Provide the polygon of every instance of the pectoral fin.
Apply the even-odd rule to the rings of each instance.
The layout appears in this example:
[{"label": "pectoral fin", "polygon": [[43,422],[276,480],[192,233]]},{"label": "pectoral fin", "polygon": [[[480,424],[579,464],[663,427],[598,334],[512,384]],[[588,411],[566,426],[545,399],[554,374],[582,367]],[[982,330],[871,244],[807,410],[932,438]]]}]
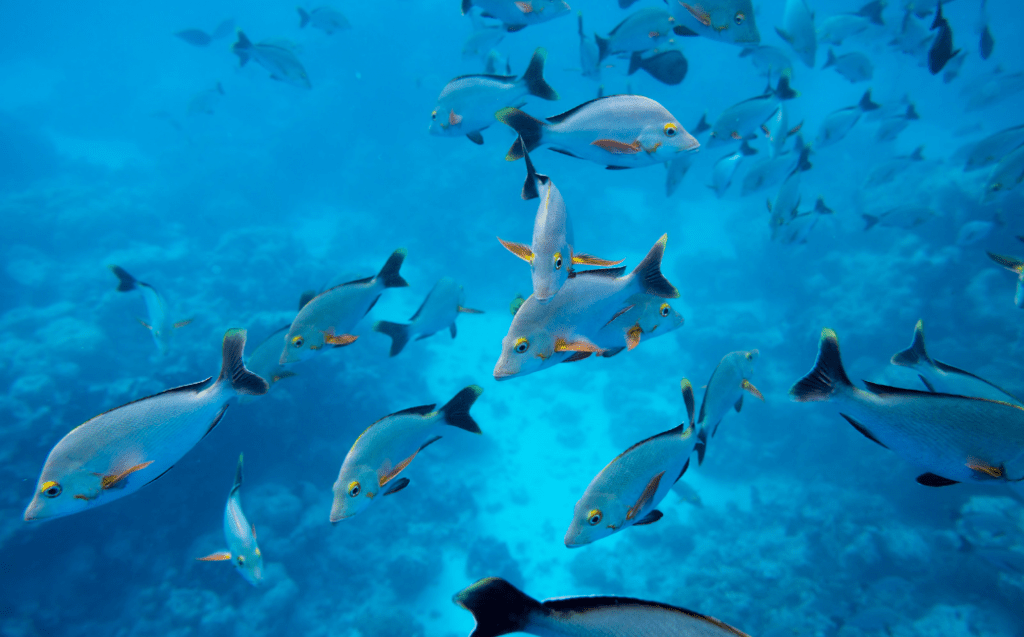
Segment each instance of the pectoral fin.
[{"label": "pectoral fin", "polygon": [[626,336],[627,350],[630,351],[639,345],[643,331],[638,322],[626,332]]},{"label": "pectoral fin", "polygon": [[996,479],[1004,477],[1004,472],[1002,467],[997,467],[989,464],[977,458],[969,457],[966,466],[974,471],[985,475],[978,475],[980,479],[992,478]]},{"label": "pectoral fin", "polygon": [[[764,402],[764,398],[760,391],[754,386],[748,380],[744,379],[741,385],[742,389],[750,393]],[[739,409],[736,410],[739,411]]]},{"label": "pectoral fin", "polygon": [[634,305],[630,305],[621,309],[614,314],[605,324],[605,327],[611,323],[619,317],[634,307]]},{"label": "pectoral fin", "polygon": [[394,481],[390,487],[385,491],[383,492],[382,496],[387,496],[398,492],[402,490],[407,487],[410,482],[409,478],[402,477],[398,480]]},{"label": "pectoral fin", "polygon": [[932,473],[926,473],[917,477],[916,481],[920,484],[931,487],[941,487],[959,483],[957,481],[945,478]]},{"label": "pectoral fin", "polygon": [[463,117],[455,113],[454,109],[451,109],[449,115],[449,125],[453,125],[452,126],[460,124],[463,119]]},{"label": "pectoral fin", "polygon": [[400,462],[392,468],[390,468],[385,465],[378,473],[379,486],[382,487],[398,476],[398,474],[406,468],[418,454],[419,449],[410,456]]},{"label": "pectoral fin", "polygon": [[654,496],[657,491],[660,481],[664,474],[664,470],[662,472],[653,477],[647,485],[638,500],[627,512],[626,519],[631,520],[636,517],[643,508]]},{"label": "pectoral fin", "polygon": [[514,2],[515,6],[524,14],[528,14],[533,12],[533,8],[531,2],[522,1]]},{"label": "pectoral fin", "polygon": [[154,461],[149,461],[129,468],[117,474],[113,474],[103,475],[101,481],[101,487],[105,490],[113,488],[120,488],[126,486],[124,480],[131,474],[149,466]]},{"label": "pectoral fin", "polygon": [[590,143],[613,154],[635,154],[639,153],[642,147],[638,139],[629,144],[610,139],[599,139]]},{"label": "pectoral fin", "polygon": [[345,346],[351,344],[357,340],[358,336],[347,334],[335,335],[332,328],[324,332],[324,339],[325,343],[335,346]]},{"label": "pectoral fin", "polygon": [[614,261],[598,258],[585,253],[577,253],[573,255],[573,264],[579,265],[606,266],[614,266],[622,263],[624,259]]},{"label": "pectoral fin", "polygon": [[518,257],[531,264],[535,256],[530,247],[524,244],[504,241],[499,236],[498,240],[508,250]]},{"label": "pectoral fin", "polygon": [[195,558],[199,561],[227,561],[231,559],[231,554],[227,551],[219,551],[203,557]]},{"label": "pectoral fin", "polygon": [[560,338],[556,340],[554,351],[559,352],[564,352],[568,351],[577,352],[600,353],[602,351],[601,348],[583,337],[578,337],[575,341],[569,342],[564,339]]},{"label": "pectoral fin", "polygon": [[483,314],[485,311],[465,307],[461,306],[458,306],[457,311],[461,313],[476,314]]},{"label": "pectoral fin", "polygon": [[686,3],[682,3],[682,6],[696,19],[705,26],[711,26],[711,21],[710,16],[707,11],[700,7],[693,7]]}]

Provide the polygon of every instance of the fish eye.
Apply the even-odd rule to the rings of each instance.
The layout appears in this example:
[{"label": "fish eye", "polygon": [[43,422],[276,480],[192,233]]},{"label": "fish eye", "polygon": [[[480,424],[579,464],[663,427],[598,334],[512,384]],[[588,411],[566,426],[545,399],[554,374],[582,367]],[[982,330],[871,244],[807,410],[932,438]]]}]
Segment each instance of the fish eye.
[{"label": "fish eye", "polygon": [[753,355],[749,352],[745,354],[745,356],[747,360],[751,360],[753,359]]},{"label": "fish eye", "polygon": [[239,566],[244,566],[245,562],[245,560],[244,556],[240,555],[237,558],[237,562]]},{"label": "fish eye", "polygon": [[1002,187],[1002,183],[995,183],[990,187],[990,191],[995,192],[995,191],[999,191]]},{"label": "fish eye", "polygon": [[358,481],[354,481],[349,484],[349,488],[348,492],[351,497],[357,497],[361,491],[361,487]]},{"label": "fish eye", "polygon": [[529,341],[525,337],[521,337],[517,339],[514,345],[514,351],[521,354],[526,352],[529,348]]},{"label": "fish eye", "polygon": [[664,126],[664,132],[666,136],[671,137],[675,136],[678,128],[676,124],[670,122]]},{"label": "fish eye", "polygon": [[437,112],[436,110],[432,112],[431,115],[432,120],[436,120],[437,116]]},{"label": "fish eye", "polygon": [[660,307],[659,313],[663,317],[668,317],[670,311],[670,307],[668,303],[663,303]]},{"label": "fish eye", "polygon": [[46,481],[40,488],[40,493],[49,498],[54,498],[60,495],[62,491],[62,487],[59,483],[52,481]]},{"label": "fish eye", "polygon": [[734,16],[734,21],[736,25],[742,25],[745,19],[745,14],[741,12],[739,12]]},{"label": "fish eye", "polygon": [[292,344],[297,348],[301,348],[304,344],[304,340],[302,336],[295,336],[292,340]]},{"label": "fish eye", "polygon": [[591,526],[595,526],[600,523],[603,517],[601,510],[594,509],[589,512],[588,517],[588,522]]},{"label": "fish eye", "polygon": [[554,256],[554,266],[555,270],[560,270],[562,266],[562,261],[561,254],[557,252]]}]

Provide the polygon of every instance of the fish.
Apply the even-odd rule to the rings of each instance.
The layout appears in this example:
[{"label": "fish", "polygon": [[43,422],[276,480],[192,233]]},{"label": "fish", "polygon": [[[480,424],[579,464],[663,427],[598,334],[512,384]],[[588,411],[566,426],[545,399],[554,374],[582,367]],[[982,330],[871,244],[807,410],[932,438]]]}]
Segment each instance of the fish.
[{"label": "fish", "polygon": [[698,464],[702,464],[706,450],[708,438],[714,436],[723,418],[733,408],[737,413],[741,410],[744,396],[748,393],[763,401],[763,395],[750,381],[754,373],[754,366],[759,357],[759,353],[757,349],[746,351],[737,351],[726,354],[717,365],[709,380],[704,394],[696,424],[696,450],[698,454]]},{"label": "fish", "polygon": [[770,214],[769,225],[772,241],[777,240],[784,226],[797,217],[799,205],[801,201],[800,188],[802,171],[793,170],[780,187],[778,191],[773,205],[770,200],[766,201],[767,206]]},{"label": "fish", "polygon": [[209,35],[200,29],[190,28],[175,33],[174,35],[180,38],[186,42],[195,46],[206,47],[212,42],[213,38]]},{"label": "fish", "polygon": [[573,275],[575,265],[613,266],[620,264],[623,260],[613,261],[598,258],[575,250],[572,221],[560,192],[549,177],[537,173],[528,153],[524,155],[527,173],[522,192],[523,200],[540,199],[536,214],[531,245],[506,241],[499,237],[498,241],[513,254],[530,264],[534,298],[541,303],[547,303],[558,291],[569,277]]},{"label": "fish", "polygon": [[227,37],[234,31],[234,20],[230,18],[227,19],[223,20],[216,26],[211,35],[211,38],[215,40]]},{"label": "fish", "polygon": [[685,36],[696,35],[722,42],[739,45],[757,45],[760,41],[760,35],[756,25],[755,13],[752,0],[692,0],[686,3],[679,0],[672,0],[669,4],[672,8],[672,13],[677,25],[674,31],[677,35]]},{"label": "fish", "polygon": [[872,186],[876,186],[891,182],[897,175],[905,171],[916,162],[920,162],[925,160],[923,153],[923,146],[919,146],[914,152],[909,155],[898,156],[884,162],[879,163],[869,174],[865,181],[865,185]]},{"label": "fish", "polygon": [[511,315],[514,316],[522,306],[526,299],[520,294],[517,294],[516,296],[510,304],[509,310]]},{"label": "fish", "polygon": [[731,184],[733,177],[743,158],[758,153],[745,140],[741,145],[740,149],[735,152],[720,158],[714,165],[712,171],[712,182],[709,186],[716,194],[720,198],[723,196]]},{"label": "fish", "polygon": [[503,39],[507,32],[502,27],[483,27],[473,31],[469,37],[465,40],[462,50],[462,59],[468,59],[477,58],[486,59],[491,52]]},{"label": "fish", "polygon": [[866,224],[865,231],[869,230],[876,225],[893,228],[907,229],[916,227],[930,220],[936,216],[936,212],[929,207],[910,204],[899,206],[877,215],[861,214]]},{"label": "fish", "polygon": [[894,141],[903,130],[908,126],[910,122],[920,119],[915,107],[912,103],[907,106],[906,112],[902,115],[883,119],[876,132],[875,139],[880,142],[889,141]]},{"label": "fish", "polygon": [[817,29],[818,42],[822,44],[841,45],[845,39],[863,33],[873,24],[869,18],[855,14],[844,13],[830,16],[821,22]]},{"label": "fish", "polygon": [[[1019,308],[1024,309],[1024,259],[1010,256],[1002,255],[990,252],[986,252],[990,259],[999,265],[1018,275],[1018,278],[1014,300],[1015,305]],[[1018,239],[1024,242],[1024,237],[1018,236]]]},{"label": "fish", "polygon": [[[791,128],[788,121],[788,109],[785,102],[781,102],[777,111],[761,125],[761,130],[769,142],[772,157],[776,157],[785,153],[785,142],[791,137],[799,133],[803,126],[802,122],[796,126]],[[804,146],[802,140],[798,140],[797,145],[793,150],[801,150]]]},{"label": "fish", "polygon": [[859,389],[851,383],[842,365],[837,335],[826,327],[822,332],[817,360],[813,369],[790,389],[790,395],[798,402],[831,401],[842,410],[840,414],[864,436],[890,450],[907,461],[926,470],[916,479],[919,484],[932,487],[946,486],[960,482],[1013,482],[1024,480],[1024,408],[1018,405],[979,398],[895,388],[865,381],[868,391]]},{"label": "fish", "polygon": [[540,24],[557,18],[570,12],[570,6],[562,0],[462,0],[461,7],[463,16],[468,13],[474,5],[483,11],[485,17],[491,17],[501,21],[506,31],[513,32],[518,31],[528,26]]},{"label": "fish", "polygon": [[889,43],[896,47],[899,51],[916,59],[921,59],[925,57],[930,45],[934,41],[934,36],[928,32],[924,25],[915,18],[913,12],[908,10],[904,13],[899,34]]},{"label": "fish", "polygon": [[792,152],[765,159],[751,167],[743,179],[742,194],[745,196],[780,183],[795,170],[802,171],[810,170],[812,166],[808,159],[811,151],[810,147],[804,144],[802,138],[798,137]]},{"label": "fish", "polygon": [[299,27],[304,28],[308,25],[321,30],[330,35],[338,31],[350,29],[351,25],[347,18],[338,10],[328,6],[323,6],[307,11],[300,7],[297,8],[300,19]]},{"label": "fish", "polygon": [[426,338],[443,329],[447,328],[453,339],[457,335],[456,320],[460,313],[483,314],[481,310],[464,307],[464,294],[463,287],[449,277],[443,277],[436,283],[414,315],[410,319],[410,323],[404,324],[382,321],[374,322],[372,330],[386,335],[393,339],[389,355],[393,357],[400,353],[410,339],[414,337],[418,340]]},{"label": "fish", "polygon": [[664,45],[672,38],[674,19],[666,9],[658,7],[645,7],[629,15],[612,30],[606,38],[595,34],[594,39],[598,49],[598,62],[602,61],[609,56],[623,53],[646,52]]},{"label": "fish", "polygon": [[214,108],[218,102],[222,99],[225,94],[221,82],[218,81],[214,87],[202,91],[196,94],[190,101],[187,108],[187,114],[192,115],[205,114],[210,115],[214,114]]},{"label": "fish", "polygon": [[960,49],[953,50],[953,33],[948,21],[943,17],[942,8],[942,3],[938,1],[935,18],[930,28],[934,30],[938,29],[938,33],[929,50],[928,55],[929,70],[933,76],[938,74],[949,61],[959,53]]},{"label": "fish", "polygon": [[760,95],[742,101],[727,108],[713,123],[708,146],[711,147],[750,138],[763,131],[761,127],[774,115],[781,106],[782,102],[797,97],[798,93],[790,87],[788,78],[784,76],[779,78],[777,85],[774,90],[769,87]]},{"label": "fish", "polygon": [[837,57],[831,47],[828,51],[827,60],[823,68],[834,68],[836,72],[852,83],[862,82],[872,79],[874,67],[870,60],[864,53],[854,52],[842,55]]},{"label": "fish", "polygon": [[476,385],[470,385],[462,390],[439,410],[434,404],[410,408],[389,415],[375,422],[362,432],[346,455],[333,489],[334,496],[330,517],[331,524],[350,518],[370,507],[376,495],[388,496],[404,489],[410,483],[408,478],[398,476],[424,448],[441,438],[438,432],[441,425],[449,425],[472,433],[481,434],[481,429],[468,412],[484,390]]},{"label": "fish", "polygon": [[856,105],[839,109],[827,115],[820,128],[816,144],[819,148],[834,144],[843,139],[856,124],[864,113],[879,108],[879,105],[871,100],[871,89],[868,89],[862,97],[860,102]]},{"label": "fish", "polygon": [[750,637],[744,633],[714,618],[689,610],[660,603],[630,598],[601,596],[565,597],[538,602],[500,577],[487,577],[458,592],[453,598],[454,603],[473,614],[477,626],[469,637],[496,637],[518,632],[547,637],[625,637],[632,635],[687,637]]},{"label": "fish", "polygon": [[915,326],[912,342],[910,347],[891,356],[891,364],[910,368],[917,371],[922,382],[930,392],[981,398],[1013,404],[1024,407],[1023,403],[1016,397],[986,380],[963,370],[933,359],[929,356],[926,348],[923,321],[919,319]]},{"label": "fish", "polygon": [[238,39],[232,46],[232,50],[239,58],[241,67],[244,67],[251,59],[271,73],[270,78],[301,88],[311,89],[312,85],[305,70],[293,51],[286,47],[276,43],[264,42],[253,44],[240,29],[237,34]]},{"label": "fish", "polygon": [[976,81],[964,84],[961,94],[966,100],[964,112],[972,112],[984,108],[990,107],[1024,90],[1024,72],[1008,73],[1001,73],[998,68],[995,73],[978,76]]},{"label": "fish", "polygon": [[776,31],[781,38],[786,41],[805,65],[812,70],[815,66],[815,61],[817,45],[817,37],[814,24],[814,15],[808,5],[806,0],[786,0],[783,18],[783,27],[776,27]]},{"label": "fish", "polygon": [[285,336],[290,328],[290,324],[281,327],[273,332],[255,348],[246,362],[246,366],[249,370],[263,378],[270,388],[279,381],[297,375],[293,372],[285,369],[280,362],[281,355],[285,348]]},{"label": "fish", "polygon": [[987,203],[994,201],[1001,195],[1017,187],[1024,179],[1024,143],[1006,155],[997,163],[985,185],[981,201]]},{"label": "fish", "polygon": [[943,83],[948,84],[957,78],[968,56],[967,52],[963,52],[961,55],[957,55],[948,62],[944,68],[943,73]]},{"label": "fish", "polygon": [[688,413],[688,422],[634,444],[611,461],[592,480],[575,505],[572,518],[564,539],[566,548],[579,548],[635,525],[653,524],[664,516],[656,507],[668,494],[672,487],[686,472],[696,440],[694,417],[694,396],[691,384],[684,378],[681,382],[681,389]]},{"label": "fish", "polygon": [[108,265],[109,270],[118,278],[117,292],[140,291],[146,304],[148,322],[141,319],[137,319],[140,324],[149,330],[160,353],[166,355],[169,349],[169,342],[174,330],[185,326],[191,323],[193,319],[187,319],[175,322],[171,320],[166,302],[163,296],[149,284],[139,281],[118,265]]},{"label": "fish", "polygon": [[666,85],[676,85],[681,83],[685,78],[688,71],[688,62],[682,53],[677,50],[668,50],[646,57],[639,52],[634,52],[631,56],[627,74],[631,75],[641,69],[645,71],[655,79]]},{"label": "fish", "polygon": [[236,470],[235,478],[224,510],[224,533],[228,549],[196,559],[202,561],[229,561],[243,578],[253,586],[259,586],[263,579],[263,557],[257,543],[255,526],[248,522],[241,507],[240,490],[242,483],[243,456],[240,454]]},{"label": "fish", "polygon": [[793,244],[798,245],[806,243],[811,232],[823,215],[831,215],[835,212],[826,206],[823,198],[819,197],[813,210],[809,212],[794,214],[777,234],[778,240],[785,245]]},{"label": "fish", "polygon": [[465,75],[454,78],[441,91],[431,115],[430,135],[456,137],[464,135],[477,144],[483,144],[481,132],[495,122],[495,112],[514,104],[522,106],[524,98],[531,95],[547,100],[558,100],[558,94],[544,79],[543,74],[547,51],[540,47],[534,51],[527,69],[521,77],[490,75]]},{"label": "fish", "polygon": [[552,150],[581,159],[587,159],[614,169],[641,167],[671,161],[678,153],[699,150],[700,144],[683,127],[673,115],[659,103],[649,98],[637,95],[612,95],[588,101],[566,112],[543,121],[534,118],[516,108],[504,108],[496,114],[497,119],[515,130],[520,136],[506,155],[506,160],[513,161],[541,146],[549,146]]},{"label": "fish", "polygon": [[997,212],[993,219],[989,221],[976,220],[967,222],[963,224],[957,234],[955,245],[962,247],[974,244],[989,236],[994,228],[1003,224],[1000,214]]},{"label": "fish", "polygon": [[971,172],[997,163],[1004,157],[1018,147],[1024,145],[1024,125],[1017,125],[994,133],[974,144],[969,153],[963,169],[966,172]]},{"label": "fish", "polygon": [[788,78],[792,78],[794,71],[792,61],[786,52],[776,47],[765,45],[745,46],[740,53],[740,57],[749,57],[757,70],[764,75],[775,73]]},{"label": "fish", "polygon": [[646,340],[669,333],[684,325],[684,317],[672,307],[664,298],[640,294],[626,301],[629,309],[601,328],[596,335],[593,342],[602,350],[602,356],[610,357],[624,350],[633,350],[646,336]]},{"label": "fish", "polygon": [[681,501],[689,504],[697,508],[703,508],[703,502],[699,493],[690,485],[686,482],[678,481],[673,485],[672,490]]},{"label": "fish", "polygon": [[136,400],[98,415],[75,428],[61,439],[50,452],[41,471],[33,498],[24,513],[25,522],[62,517],[90,509],[130,495],[164,474],[220,422],[232,399],[238,395],[262,395],[269,389],[266,381],[246,369],[242,361],[246,332],[241,329],[230,329],[225,334],[222,347],[222,366],[219,376]]},{"label": "fish", "polygon": [[979,51],[982,59],[987,60],[991,55],[994,49],[995,41],[991,33],[989,26],[989,22],[986,9],[987,0],[981,0],[980,24],[981,24],[979,39]]},{"label": "fish", "polygon": [[306,359],[330,345],[343,346],[351,344],[357,337],[348,334],[358,321],[370,311],[386,288],[407,287],[408,283],[401,277],[399,270],[406,256],[406,250],[401,248],[392,253],[380,271],[376,276],[357,280],[332,287],[317,295],[300,309],[285,336],[285,346],[280,359],[281,366]]},{"label": "fish", "polygon": [[582,12],[578,12],[578,33],[580,41],[579,47],[579,51],[582,75],[592,80],[600,82],[601,78],[601,66],[600,51],[594,39],[586,35],[584,31]]},{"label": "fish", "polygon": [[549,303],[541,303],[533,296],[529,297],[515,315],[508,331],[502,342],[502,350],[493,372],[494,378],[500,381],[540,371],[575,356],[579,358],[603,351],[593,343],[593,338],[602,327],[630,309],[629,298],[641,293],[664,298],[678,298],[679,292],[661,273],[660,266],[668,236],[664,234],[630,274],[622,276],[624,268],[582,271],[569,278]]}]

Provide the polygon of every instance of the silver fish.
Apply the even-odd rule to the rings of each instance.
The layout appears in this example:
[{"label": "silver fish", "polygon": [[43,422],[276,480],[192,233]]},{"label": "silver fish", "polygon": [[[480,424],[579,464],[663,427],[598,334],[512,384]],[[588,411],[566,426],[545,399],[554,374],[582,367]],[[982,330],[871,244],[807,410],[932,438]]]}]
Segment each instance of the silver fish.
[{"label": "silver fish", "polygon": [[580,61],[583,76],[596,81],[600,82],[601,78],[601,60],[600,51],[593,37],[588,37],[584,32],[582,11],[578,15],[578,33],[580,41],[579,48]]},{"label": "silver fish", "polygon": [[875,139],[880,142],[887,141],[894,141],[898,136],[909,124],[912,121],[920,119],[915,107],[913,104],[908,104],[907,109],[903,115],[890,117],[883,119],[876,131]]},{"label": "silver fish", "polygon": [[300,28],[304,28],[308,25],[321,30],[330,35],[338,31],[350,29],[351,25],[347,18],[339,11],[329,6],[322,6],[307,12],[302,7],[297,8],[300,18]]},{"label": "silver fish", "polygon": [[925,61],[925,55],[934,37],[921,22],[914,17],[912,11],[906,11],[903,18],[900,31],[890,44],[894,45],[899,51],[916,59],[923,65]]},{"label": "silver fish", "polygon": [[754,372],[754,366],[759,356],[758,350],[732,352],[724,356],[714,370],[707,384],[697,421],[697,440],[696,445],[699,465],[703,462],[709,435],[713,437],[717,432],[720,422],[731,409],[741,411],[744,395],[748,392],[763,401],[763,395],[750,381]]},{"label": "silver fish", "polygon": [[804,144],[802,138],[798,137],[792,152],[768,158],[752,166],[744,177],[741,193],[745,196],[773,186],[781,182],[794,171],[808,171],[812,166],[808,159],[810,152],[810,147]]},{"label": "silver fish", "polygon": [[930,358],[927,352],[923,327],[923,321],[919,320],[915,326],[911,347],[892,355],[891,364],[907,367],[915,370],[929,391],[938,393],[973,397],[1010,403],[1024,407],[1024,403],[1014,396],[986,380],[963,370]]},{"label": "silver fish", "polygon": [[778,238],[779,242],[785,245],[793,244],[798,245],[806,243],[811,232],[823,217],[823,215],[831,215],[835,212],[826,206],[822,197],[819,197],[813,210],[805,213],[798,213],[793,215],[773,238]]},{"label": "silver fish", "polygon": [[149,284],[139,281],[121,267],[116,265],[107,266],[118,279],[117,291],[124,292],[139,290],[145,302],[147,309],[148,322],[141,319],[137,319],[139,323],[150,331],[160,353],[166,355],[169,348],[169,342],[174,330],[192,323],[192,318],[175,322],[171,320],[165,299]]},{"label": "silver fish", "polygon": [[312,299],[300,309],[285,336],[284,349],[279,360],[282,365],[297,362],[308,358],[328,345],[343,346],[350,344],[358,338],[349,333],[359,320],[368,313],[386,288],[407,287],[408,283],[401,277],[399,271],[406,255],[405,248],[400,248],[393,253],[376,276],[353,281],[329,288]]},{"label": "silver fish", "polygon": [[870,186],[876,186],[891,182],[896,176],[905,171],[916,162],[920,162],[924,161],[923,152],[923,146],[919,146],[914,152],[909,155],[898,156],[884,162],[879,163],[868,175],[865,181],[865,185]]},{"label": "silver fish", "polygon": [[463,45],[462,52],[463,59],[479,58],[484,61],[491,52],[502,40],[507,32],[503,28],[497,27],[485,27],[476,30],[467,38]]},{"label": "silver fish", "polygon": [[733,177],[744,158],[759,152],[751,147],[744,140],[740,149],[733,153],[722,157],[714,164],[712,172],[712,184],[709,185],[719,198],[723,196],[731,184]]},{"label": "silver fish", "polygon": [[[1014,300],[1015,305],[1019,308],[1024,309],[1024,259],[987,252],[988,256],[996,263],[1016,274],[1018,277]],[[1018,236],[1019,240],[1024,241],[1024,237]]]},{"label": "silver fish", "polygon": [[861,214],[866,223],[865,231],[877,225],[885,227],[905,229],[916,227],[930,220],[936,216],[936,212],[929,207],[916,205],[904,205],[889,210],[877,215]]},{"label": "silver fish", "polygon": [[838,56],[835,55],[834,51],[830,48],[828,51],[828,55],[826,63],[823,68],[834,68],[836,72],[852,83],[856,83],[869,80],[873,77],[873,65],[868,57],[862,53],[854,52]]},{"label": "silver fish", "polygon": [[788,43],[804,64],[810,68],[814,69],[817,44],[817,37],[814,24],[814,16],[809,7],[806,0],[786,0],[783,18],[783,27],[776,27],[776,31],[781,38]]},{"label": "silver fish", "polygon": [[872,24],[870,19],[860,15],[846,13],[830,16],[823,21],[817,29],[817,35],[819,43],[837,45],[841,45],[845,39],[866,31]]},{"label": "silver fish", "polygon": [[868,391],[860,390],[851,383],[842,365],[837,336],[826,327],[822,332],[817,360],[811,372],[792,387],[789,393],[798,401],[832,401],[841,409],[841,413],[860,433],[927,471],[916,479],[921,485],[939,487],[966,481],[987,482],[1012,482],[1024,480],[1024,408],[1015,404],[947,394],[913,391],[866,382]]},{"label": "silver fish", "polygon": [[462,286],[449,277],[443,277],[434,286],[407,325],[385,321],[378,321],[371,327],[374,331],[388,335],[392,340],[390,356],[395,356],[400,352],[411,338],[424,339],[443,329],[448,329],[453,339],[457,335],[456,320],[460,313],[480,314],[484,312],[463,306],[465,296]]},{"label": "silver fish", "polygon": [[743,47],[739,57],[749,57],[757,70],[763,75],[774,73],[791,78],[794,71],[792,61],[786,52],[776,47],[765,45]]},{"label": "silver fish", "polygon": [[462,0],[461,9],[463,15],[467,14],[473,6],[480,8],[483,12],[503,22],[505,29],[509,32],[518,31],[528,26],[539,24],[555,19],[570,12],[570,6],[562,0]]},{"label": "silver fish", "polygon": [[473,614],[477,626],[469,637],[494,637],[519,632],[546,637],[629,637],[642,635],[652,637],[750,637],[744,633],[716,619],[689,610],[649,601],[620,597],[566,597],[538,602],[499,577],[490,577],[476,582],[454,596],[452,601]]},{"label": "silver fish", "polygon": [[496,114],[497,119],[516,130],[520,137],[505,156],[507,160],[516,160],[540,146],[548,146],[557,152],[603,164],[612,169],[641,167],[671,161],[681,152],[696,151],[701,144],[687,132],[673,115],[658,102],[639,95],[614,95],[588,101],[562,114],[540,121],[515,108],[506,108]]},{"label": "silver fish", "polygon": [[1018,125],[1000,131],[991,135],[972,145],[963,170],[969,172],[983,168],[998,163],[1001,159],[1024,143],[1024,125]]},{"label": "silver fish", "polygon": [[832,145],[843,139],[856,124],[864,113],[879,108],[879,105],[871,100],[871,89],[868,89],[857,105],[839,109],[827,115],[820,128],[816,144],[820,147]]},{"label": "silver fish", "polygon": [[664,515],[656,508],[686,471],[696,440],[694,419],[694,398],[692,385],[684,378],[680,383],[688,413],[688,422],[637,443],[620,454],[594,477],[575,506],[571,522],[564,539],[566,548],[578,548],[635,525],[644,525],[656,522]]},{"label": "silver fish", "polygon": [[669,3],[677,25],[674,30],[676,34],[684,36],[696,35],[727,43],[741,45],[756,44],[760,42],[760,36],[756,24],[754,8],[751,0],[695,0],[688,2],[674,0]]},{"label": "silver fish", "polygon": [[800,191],[801,177],[801,171],[794,169],[779,188],[773,205],[771,201],[766,201],[770,215],[769,224],[772,241],[777,240],[783,227],[796,217],[801,199]]},{"label": "silver fish", "polygon": [[263,557],[256,540],[255,526],[248,522],[241,507],[240,490],[242,483],[242,473],[243,457],[240,453],[236,471],[235,479],[225,507],[224,518],[224,533],[228,548],[197,559],[201,561],[229,561],[246,581],[255,586],[259,585],[263,578]]},{"label": "silver fish", "polygon": [[1003,225],[998,212],[992,221],[985,221],[977,220],[964,223],[959,230],[955,241],[955,245],[963,247],[974,244],[989,236],[995,227]]},{"label": "silver fish", "polygon": [[1024,146],[1023,144],[1002,158],[996,165],[985,185],[981,201],[986,204],[995,201],[1007,192],[1017,187],[1024,179]]},{"label": "silver fish", "polygon": [[642,340],[664,335],[684,325],[684,317],[672,307],[664,298],[647,295],[637,295],[626,301],[630,308],[599,330],[593,343],[603,350],[601,356],[610,357],[624,350],[633,350]]},{"label": "silver fish", "polygon": [[714,121],[708,146],[711,147],[749,138],[763,132],[762,126],[777,112],[783,101],[797,97],[798,93],[790,88],[788,77],[783,76],[779,80],[775,89],[768,88],[763,94],[743,101],[729,107]]},{"label": "silver fish", "polygon": [[237,34],[239,39],[232,45],[232,51],[240,58],[240,66],[244,67],[251,59],[268,71],[273,79],[302,88],[311,88],[311,84],[304,68],[292,50],[276,43],[264,42],[253,44],[240,29]]},{"label": "silver fish", "polygon": [[217,380],[208,379],[140,399],[98,415],[72,430],[51,451],[43,467],[34,496],[23,515],[26,521],[60,517],[93,508],[131,494],[164,474],[219,423],[232,398],[239,394],[258,395],[266,393],[268,386],[263,379],[247,370],[242,361],[246,330],[232,329],[225,334],[222,349],[223,366]]},{"label": "silver fish", "polygon": [[594,39],[598,49],[598,62],[612,55],[648,51],[668,43],[673,34],[672,29],[675,21],[666,9],[658,7],[645,7],[631,14],[616,26],[605,38],[595,35]]},{"label": "silver fish", "polygon": [[483,392],[481,387],[472,385],[462,390],[444,406],[437,410],[433,404],[406,409],[387,416],[369,426],[357,439],[346,456],[333,487],[334,497],[330,518],[332,524],[351,517],[368,508],[378,493],[387,496],[404,489],[410,479],[397,477],[412,461],[422,449],[441,438],[437,431],[444,424],[478,434],[483,433],[468,411]]},{"label": "silver fish", "polygon": [[1002,73],[998,72],[979,76],[977,81],[965,85],[961,92],[962,96],[966,97],[965,112],[971,112],[994,105],[1024,90],[1024,72]]}]

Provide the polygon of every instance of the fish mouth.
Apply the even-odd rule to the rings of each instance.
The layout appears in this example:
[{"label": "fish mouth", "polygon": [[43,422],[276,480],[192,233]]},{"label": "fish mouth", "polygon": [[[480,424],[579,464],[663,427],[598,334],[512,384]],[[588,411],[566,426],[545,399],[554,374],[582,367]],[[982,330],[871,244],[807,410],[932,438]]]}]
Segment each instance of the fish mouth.
[{"label": "fish mouth", "polygon": [[515,375],[514,372],[510,372],[502,370],[495,369],[493,373],[493,377],[498,381],[502,381],[507,380],[511,378]]},{"label": "fish mouth", "polygon": [[580,548],[586,545],[586,542],[578,542],[578,536],[570,539],[568,536],[564,539],[564,544],[566,548],[571,549]]}]

